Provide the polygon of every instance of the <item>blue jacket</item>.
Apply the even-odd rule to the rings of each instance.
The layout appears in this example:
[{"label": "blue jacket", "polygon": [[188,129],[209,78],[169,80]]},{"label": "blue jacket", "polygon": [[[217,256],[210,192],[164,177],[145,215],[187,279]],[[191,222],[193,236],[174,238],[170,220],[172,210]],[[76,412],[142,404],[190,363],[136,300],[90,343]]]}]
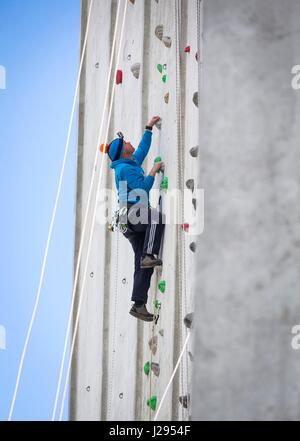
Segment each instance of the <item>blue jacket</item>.
[{"label": "blue jacket", "polygon": [[[111,167],[115,172],[115,181],[118,192],[120,205],[128,201],[129,202],[134,203],[139,200],[138,193],[133,190],[144,190],[147,195],[147,204],[149,199],[149,193],[154,183],[154,177],[150,176],[145,177],[144,171],[141,166],[150,149],[152,138],[152,132],[147,129],[144,133],[139,145],[133,155],[133,160],[127,159],[120,159],[112,162]],[[127,189],[121,188],[125,186],[120,184],[122,181],[127,183]],[[130,194],[130,198],[128,198],[129,192]]]}]

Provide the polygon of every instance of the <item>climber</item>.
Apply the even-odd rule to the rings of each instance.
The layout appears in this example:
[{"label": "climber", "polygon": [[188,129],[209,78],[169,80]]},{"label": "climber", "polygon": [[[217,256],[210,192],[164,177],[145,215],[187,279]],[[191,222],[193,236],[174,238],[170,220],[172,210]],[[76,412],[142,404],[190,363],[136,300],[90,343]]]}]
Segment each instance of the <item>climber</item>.
[{"label": "climber", "polygon": [[142,164],[149,151],[151,143],[153,126],[160,121],[160,116],[154,116],[149,121],[138,148],[135,150],[131,143],[125,141],[122,133],[118,132],[118,138],[113,140],[108,147],[108,155],[112,162],[111,167],[115,172],[115,181],[118,192],[120,208],[125,208],[126,220],[121,222],[126,224],[127,230],[122,233],[130,241],[135,255],[135,266],[133,290],[131,299],[134,303],[129,313],[136,318],[149,322],[153,321],[154,315],[148,312],[146,307],[151,278],[155,266],[162,266],[162,262],[158,257],[165,225],[163,216],[159,211],[150,207],[149,198],[149,193],[154,183],[155,175],[165,166],[161,161],[154,164],[148,176],[145,177]]}]

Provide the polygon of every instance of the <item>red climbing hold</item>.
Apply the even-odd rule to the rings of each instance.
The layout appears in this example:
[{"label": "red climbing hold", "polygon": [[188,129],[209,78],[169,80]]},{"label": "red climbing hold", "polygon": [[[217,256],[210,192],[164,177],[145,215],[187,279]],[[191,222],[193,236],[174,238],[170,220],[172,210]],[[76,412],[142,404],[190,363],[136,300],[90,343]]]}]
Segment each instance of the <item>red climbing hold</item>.
[{"label": "red climbing hold", "polygon": [[182,225],[182,229],[183,231],[188,233],[189,231],[189,224],[187,223],[183,223]]},{"label": "red climbing hold", "polygon": [[186,46],[184,50],[185,53],[190,53],[190,46]]},{"label": "red climbing hold", "polygon": [[195,55],[195,58],[198,63],[199,60],[199,51],[197,51]]},{"label": "red climbing hold", "polygon": [[117,70],[116,77],[116,83],[117,85],[122,83],[122,79],[123,75],[122,74],[122,70]]}]

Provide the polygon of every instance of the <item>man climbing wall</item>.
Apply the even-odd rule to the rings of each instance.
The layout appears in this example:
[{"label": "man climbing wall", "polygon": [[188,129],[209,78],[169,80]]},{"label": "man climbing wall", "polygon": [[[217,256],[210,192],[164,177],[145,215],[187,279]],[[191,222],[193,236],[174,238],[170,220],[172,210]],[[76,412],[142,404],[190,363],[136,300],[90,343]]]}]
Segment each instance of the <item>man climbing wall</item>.
[{"label": "man climbing wall", "polygon": [[126,220],[121,223],[125,223],[127,229],[123,234],[131,243],[135,256],[135,265],[133,291],[131,299],[134,303],[130,311],[131,315],[137,318],[148,322],[153,321],[154,315],[148,312],[146,307],[151,279],[155,266],[161,266],[162,262],[158,257],[165,225],[162,214],[155,209],[150,207],[149,198],[149,193],[154,183],[155,175],[164,167],[162,162],[155,163],[146,178],[142,168],[142,164],[148,153],[151,145],[153,126],[160,121],[160,116],[154,116],[148,123],[140,143],[136,151],[130,142],[125,141],[123,134],[119,131],[118,138],[111,142],[108,147],[108,155],[112,162],[111,167],[115,172],[115,181],[118,192],[120,209],[125,209]]}]

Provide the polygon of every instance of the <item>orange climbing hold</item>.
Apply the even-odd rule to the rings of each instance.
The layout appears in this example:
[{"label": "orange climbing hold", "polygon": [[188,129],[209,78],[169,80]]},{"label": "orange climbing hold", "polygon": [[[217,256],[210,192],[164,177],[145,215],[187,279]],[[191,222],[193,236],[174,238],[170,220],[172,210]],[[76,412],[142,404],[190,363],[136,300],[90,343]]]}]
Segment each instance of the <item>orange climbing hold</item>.
[{"label": "orange climbing hold", "polygon": [[117,85],[122,84],[123,75],[122,70],[117,70],[116,77],[116,83]]}]

